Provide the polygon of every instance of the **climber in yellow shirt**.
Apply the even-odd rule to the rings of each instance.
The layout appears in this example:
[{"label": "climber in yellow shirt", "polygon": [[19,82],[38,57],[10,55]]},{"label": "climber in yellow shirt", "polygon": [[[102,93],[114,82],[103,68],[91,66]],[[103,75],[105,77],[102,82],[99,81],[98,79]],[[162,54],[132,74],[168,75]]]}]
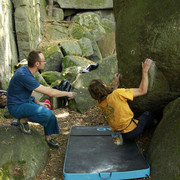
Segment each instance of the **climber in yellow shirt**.
[{"label": "climber in yellow shirt", "polygon": [[90,94],[92,98],[96,100],[99,108],[108,122],[113,133],[112,134],[114,142],[116,145],[120,145],[122,139],[120,139],[120,134],[122,133],[123,138],[129,139],[137,137],[138,135],[142,133],[145,128],[152,126],[154,117],[153,116],[150,112],[146,112],[142,114],[139,118],[135,119],[134,118],[134,114],[130,108],[127,101],[129,100],[133,101],[133,97],[141,96],[146,94],[148,90],[148,71],[151,65],[152,61],[151,59],[146,59],[145,62],[142,62],[142,79],[139,88],[131,88],[127,89],[123,88],[117,88],[117,85],[119,81],[119,78],[120,74],[115,74],[114,83],[114,87],[112,88],[107,86],[104,82],[99,79],[93,79],[90,83],[88,89]]}]

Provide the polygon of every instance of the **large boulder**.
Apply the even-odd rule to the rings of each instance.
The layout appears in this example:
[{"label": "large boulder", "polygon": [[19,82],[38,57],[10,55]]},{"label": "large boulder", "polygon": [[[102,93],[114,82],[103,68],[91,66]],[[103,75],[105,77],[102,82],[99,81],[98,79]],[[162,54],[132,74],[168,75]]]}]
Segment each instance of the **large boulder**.
[{"label": "large boulder", "polygon": [[82,51],[80,47],[80,46],[77,41],[64,41],[60,42],[60,47],[65,57],[67,55],[78,56],[82,56]]},{"label": "large boulder", "polygon": [[73,21],[81,25],[82,26],[86,27],[88,30],[89,28],[89,30],[96,41],[100,39],[101,39],[101,38],[106,32],[102,24],[101,23],[101,18],[98,14],[91,12],[86,12],[84,13],[80,13],[75,16],[74,15]]},{"label": "large boulder", "polygon": [[[42,35],[43,27],[46,17],[45,8],[46,4],[45,1],[41,0],[27,1],[17,0],[13,0],[14,8],[15,8],[14,12],[16,37],[17,37],[18,48],[20,59],[23,59],[27,57],[29,53],[32,49],[36,49],[42,38]],[[43,17],[41,18],[38,17]]]},{"label": "large boulder", "polygon": [[180,65],[179,56],[180,48],[179,44],[180,28],[179,30],[180,22],[179,20],[180,14],[179,10],[180,6],[179,0],[162,0],[156,1],[152,0],[142,1],[134,1],[114,0],[114,11],[116,22],[116,45],[118,61],[118,68],[121,75],[121,83],[126,87],[138,87],[141,79],[141,62],[146,58],[152,58],[155,64],[151,72],[152,73],[150,79],[152,86],[149,92],[148,96],[136,98],[134,102],[134,109],[144,111],[144,108],[154,111],[159,112],[171,101],[180,96],[180,83],[177,83],[180,76]]},{"label": "large boulder", "polygon": [[43,46],[41,50],[45,57],[46,62],[47,62],[45,66],[44,71],[56,71],[61,72],[62,68],[62,61],[64,56],[63,55],[61,51],[60,50],[59,46],[55,45],[50,45],[46,46]]},{"label": "large boulder", "polygon": [[90,39],[86,38],[81,38],[78,42],[79,45],[82,51],[82,56],[88,58],[94,54],[92,44]]},{"label": "large boulder", "polygon": [[0,152],[0,179],[22,179],[27,180],[32,179],[45,168],[46,163],[48,159],[48,146],[43,137],[34,129],[32,129],[32,133],[33,134],[29,135],[22,134],[18,128],[14,126],[0,126],[0,147],[1,145]]},{"label": "large boulder", "polygon": [[79,39],[85,37],[91,39],[93,39],[93,37],[89,31],[88,30],[88,29],[83,26],[79,25],[81,24],[75,23],[72,22],[69,26],[69,27],[68,29],[71,35],[74,39]]},{"label": "large boulder", "polygon": [[77,92],[77,96],[75,97],[76,107],[77,110],[82,113],[86,111],[91,107],[95,106],[95,102],[91,97],[89,94],[88,90],[88,86],[91,80],[94,79],[100,79],[104,81],[107,85],[111,85],[114,79],[114,74],[117,73],[117,60],[116,55],[112,55],[100,61],[99,60],[99,65],[97,69],[94,70],[87,73],[78,74],[75,80],[72,84],[72,90],[76,92]]},{"label": "large boulder", "polygon": [[49,38],[49,40],[67,40],[68,38],[67,28],[63,26],[58,23],[50,24],[50,22],[47,26],[47,29],[45,33],[46,33],[47,38]]},{"label": "large boulder", "polygon": [[57,0],[57,1],[61,8],[66,9],[108,9],[113,8],[113,4],[112,0],[98,0],[94,1],[90,0],[65,0],[67,1],[61,0]]},{"label": "large boulder", "polygon": [[57,80],[61,78],[61,73],[56,71],[48,71],[44,72],[41,74],[43,78],[44,78],[48,85],[49,84],[50,85]]},{"label": "large boulder", "polygon": [[180,179],[180,169],[179,171],[180,165],[180,118],[179,120],[180,114],[180,98],[179,98],[168,104],[164,110],[163,117],[161,121],[158,125],[153,135],[150,145],[148,149],[147,158],[151,166],[151,175],[153,180],[161,180]]},{"label": "large boulder", "polygon": [[63,69],[65,69],[71,66],[86,66],[90,64],[93,64],[93,61],[90,60],[82,57],[76,56],[65,56],[63,60]]},{"label": "large boulder", "polygon": [[64,13],[62,9],[60,8],[53,8],[52,11],[52,16],[55,20],[60,21],[62,21],[64,18]]},{"label": "large boulder", "polygon": [[18,63],[17,49],[16,44],[16,39],[14,34],[13,21],[13,16],[10,14],[13,14],[13,6],[11,0],[1,0],[0,7],[1,11],[0,16],[0,54],[1,54],[0,59],[0,89],[4,89],[5,91],[8,87],[8,84],[12,76],[13,68],[16,63]]},{"label": "large boulder", "polygon": [[93,36],[88,30],[86,27],[82,26],[79,24],[75,23],[71,23],[69,27],[69,31],[72,37],[76,39],[78,39],[87,38],[91,40],[93,50],[93,54],[89,57],[90,60],[95,61],[95,62],[100,60],[101,58],[102,60],[102,56],[101,54],[98,46],[96,42],[96,41]]}]

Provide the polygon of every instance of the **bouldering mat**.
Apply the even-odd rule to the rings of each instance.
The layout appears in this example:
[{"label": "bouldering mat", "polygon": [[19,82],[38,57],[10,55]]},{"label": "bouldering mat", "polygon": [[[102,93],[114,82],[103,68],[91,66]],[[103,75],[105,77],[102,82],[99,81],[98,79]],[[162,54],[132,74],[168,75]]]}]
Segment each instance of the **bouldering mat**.
[{"label": "bouldering mat", "polygon": [[71,129],[68,142],[67,147],[63,170],[63,174],[64,180],[103,180],[101,179],[115,180],[141,178],[146,177],[150,175],[150,169],[149,165],[140,151],[135,141],[136,140],[124,140],[123,145],[117,146],[114,144],[111,135],[111,129],[107,126],[91,126],[87,127],[83,126],[73,126]]}]

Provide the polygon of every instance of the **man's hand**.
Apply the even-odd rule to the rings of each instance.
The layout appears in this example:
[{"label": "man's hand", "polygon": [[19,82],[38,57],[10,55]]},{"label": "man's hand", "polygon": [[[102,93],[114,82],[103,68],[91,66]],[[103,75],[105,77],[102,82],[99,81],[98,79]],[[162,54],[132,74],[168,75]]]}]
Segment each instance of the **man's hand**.
[{"label": "man's hand", "polygon": [[143,61],[142,64],[142,68],[144,73],[147,73],[151,65],[152,61],[152,60],[147,58],[144,63]]},{"label": "man's hand", "polygon": [[73,99],[77,93],[75,92],[68,92],[68,99]]},{"label": "man's hand", "polygon": [[48,108],[49,107],[51,107],[51,105],[47,103],[43,102],[39,102],[40,105]]}]

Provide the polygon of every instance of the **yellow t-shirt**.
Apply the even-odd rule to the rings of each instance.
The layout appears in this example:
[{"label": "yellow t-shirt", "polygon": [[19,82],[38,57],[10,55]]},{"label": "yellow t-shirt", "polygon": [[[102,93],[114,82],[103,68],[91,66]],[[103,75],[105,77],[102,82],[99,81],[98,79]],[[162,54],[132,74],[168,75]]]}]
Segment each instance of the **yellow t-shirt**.
[{"label": "yellow t-shirt", "polygon": [[[134,114],[130,108],[127,102],[127,100],[129,100],[133,101],[133,88],[129,89],[120,88],[115,90],[110,94],[106,97],[107,98],[100,103],[98,105],[105,118],[108,122],[112,131],[121,131],[122,133],[126,133],[132,131],[135,127],[136,129],[136,124],[134,123],[129,124],[134,116]],[[135,120],[136,122],[138,121],[136,120]]]}]

